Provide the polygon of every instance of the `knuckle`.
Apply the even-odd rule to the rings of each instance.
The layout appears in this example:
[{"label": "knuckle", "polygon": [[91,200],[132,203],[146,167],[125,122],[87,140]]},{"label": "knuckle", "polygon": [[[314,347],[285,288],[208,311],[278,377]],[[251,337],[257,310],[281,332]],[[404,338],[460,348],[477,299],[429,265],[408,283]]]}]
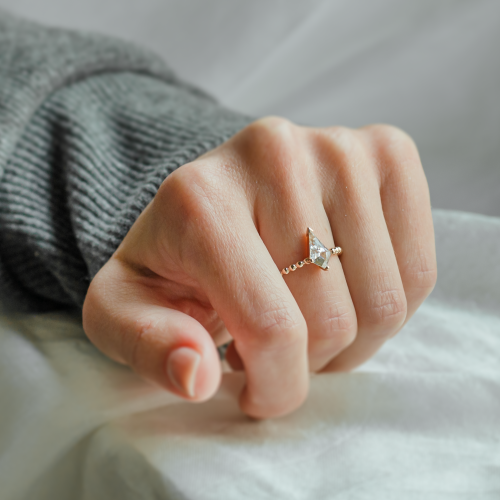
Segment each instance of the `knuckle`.
[{"label": "knuckle", "polygon": [[335,126],[324,130],[325,133],[319,135],[322,139],[327,141],[326,146],[334,153],[336,158],[345,162],[349,161],[354,155],[358,155],[362,145],[355,131],[346,127]]},{"label": "knuckle", "polygon": [[385,143],[389,145],[398,144],[410,145],[414,146],[414,142],[410,135],[403,130],[398,127],[392,125],[384,124],[373,124],[363,128],[372,134],[376,139],[382,143]]},{"label": "knuckle", "polygon": [[138,317],[132,322],[131,335],[123,335],[122,338],[127,339],[128,345],[124,346],[123,352],[125,353],[125,360],[128,365],[135,369],[140,371],[141,367],[141,361],[147,359],[141,351],[147,337],[155,334],[158,321],[148,317]]},{"label": "knuckle", "polygon": [[285,304],[281,305],[276,305],[270,304],[270,307],[255,317],[252,327],[252,334],[245,336],[244,344],[250,348],[254,347],[262,351],[272,351],[278,349],[285,349],[304,341],[306,336],[307,328],[305,321],[302,316],[293,311],[293,309]]},{"label": "knuckle", "polygon": [[260,119],[247,126],[244,132],[243,149],[243,153],[247,158],[256,160],[253,163],[258,166],[261,165],[261,173],[267,178],[275,179],[279,181],[286,179],[290,174],[291,168],[299,163],[294,160],[300,133],[300,128],[284,118],[272,116]]},{"label": "knuckle", "polygon": [[358,171],[365,171],[369,164],[366,160],[366,155],[365,146],[361,140],[357,131],[344,127],[335,126],[322,130],[318,136],[320,141],[318,145],[319,150],[325,155],[326,160],[325,164],[333,168],[333,172],[330,170],[336,177],[349,184]]},{"label": "knuckle", "polygon": [[279,200],[284,212],[297,210],[298,202],[304,191],[311,190],[316,178],[310,175],[313,168],[311,162],[306,160],[307,148],[302,147],[307,139],[304,129],[283,118],[271,116],[255,121],[247,127],[240,151],[252,166],[252,176],[256,176],[255,180],[266,195],[268,199]]},{"label": "knuckle", "polygon": [[133,323],[133,330],[134,334],[130,336],[130,343],[125,350],[127,354],[127,363],[134,368],[141,359],[141,345],[144,341],[145,337],[150,333],[153,328],[153,323],[151,319],[147,318],[136,318]]},{"label": "knuckle", "polygon": [[420,291],[423,299],[431,293],[435,286],[437,281],[437,267],[429,268],[418,267],[420,268],[406,270],[402,276],[404,281],[409,289]]},{"label": "knuckle", "polygon": [[248,125],[245,130],[245,133],[257,142],[269,142],[274,143],[274,141],[279,143],[288,141],[293,138],[295,131],[298,127],[290,121],[284,118],[275,116],[269,116],[257,120]]},{"label": "knuckle", "polygon": [[162,207],[175,205],[176,209],[181,211],[187,218],[202,216],[206,213],[207,204],[213,204],[218,195],[217,182],[214,173],[210,172],[208,168],[203,168],[204,164],[193,163],[184,165],[168,176],[160,187],[154,200]]},{"label": "knuckle", "polygon": [[329,313],[320,326],[318,331],[314,335],[315,340],[323,341],[327,341],[340,350],[351,344],[355,339],[357,331],[357,322],[356,315],[352,307],[340,304],[335,304],[330,307]]},{"label": "knuckle", "polygon": [[333,145],[339,152],[343,152],[348,154],[356,150],[360,146],[360,142],[354,130],[346,127],[336,126],[328,129],[328,135]]},{"label": "knuckle", "polygon": [[381,124],[377,124],[366,127],[372,138],[379,156],[383,159],[394,157],[398,157],[398,163],[408,160],[413,164],[418,155],[417,148],[414,141],[406,132],[399,128],[391,125]]},{"label": "knuckle", "polygon": [[405,295],[403,290],[399,288],[390,288],[377,291],[371,299],[371,303],[364,312],[363,317],[363,321],[366,325],[370,326],[374,337],[386,338],[403,325],[406,318],[407,310],[407,305]]}]

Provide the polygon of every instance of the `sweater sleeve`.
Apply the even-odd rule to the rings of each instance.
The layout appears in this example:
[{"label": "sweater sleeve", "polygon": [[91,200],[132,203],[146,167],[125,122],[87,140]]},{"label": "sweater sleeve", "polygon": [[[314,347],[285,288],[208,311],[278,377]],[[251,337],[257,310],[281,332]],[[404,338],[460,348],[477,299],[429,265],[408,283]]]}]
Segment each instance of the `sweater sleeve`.
[{"label": "sweater sleeve", "polygon": [[250,122],[249,118],[225,109],[204,93],[177,80],[171,71],[156,56],[128,43],[103,37],[47,28],[15,18],[0,11],[0,300],[3,308],[20,311],[42,311],[71,306],[81,307],[90,281],[111,256],[141,212],[154,196],[160,184],[172,171],[222,143]]}]

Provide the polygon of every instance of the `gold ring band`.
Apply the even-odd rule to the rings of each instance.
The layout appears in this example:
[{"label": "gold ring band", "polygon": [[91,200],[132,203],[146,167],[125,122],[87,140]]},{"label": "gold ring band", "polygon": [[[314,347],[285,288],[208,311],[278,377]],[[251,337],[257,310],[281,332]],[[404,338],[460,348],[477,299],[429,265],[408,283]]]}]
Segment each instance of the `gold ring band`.
[{"label": "gold ring band", "polygon": [[318,238],[314,234],[313,229],[308,228],[307,232],[309,243],[309,257],[306,258],[281,270],[281,276],[288,275],[291,271],[293,272],[307,264],[314,264],[326,271],[329,269],[328,263],[331,256],[334,255],[340,256],[343,252],[341,247],[328,248],[322,244]]}]

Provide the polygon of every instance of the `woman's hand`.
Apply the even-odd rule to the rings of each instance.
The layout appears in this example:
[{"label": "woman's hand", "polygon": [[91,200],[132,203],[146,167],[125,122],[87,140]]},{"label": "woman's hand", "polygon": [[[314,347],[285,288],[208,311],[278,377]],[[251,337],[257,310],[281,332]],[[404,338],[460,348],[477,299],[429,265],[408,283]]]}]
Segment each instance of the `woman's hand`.
[{"label": "woman's hand", "polygon": [[[226,356],[232,366],[246,371],[246,386],[240,397],[241,410],[254,417],[273,417],[293,411],[306,399],[310,372],[350,370],[371,357],[388,338],[396,334],[433,289],[436,279],[435,247],[428,188],[416,147],[408,136],[394,127],[376,125],[354,130],[343,128],[304,128],[274,117],[256,121],[221,146],[177,170],[164,181],[154,199],[142,213],[108,263],[99,272],[90,285],[83,312],[84,329],[93,343],[111,358],[127,364],[144,377],[191,401],[209,399],[217,389],[222,374],[216,346],[234,338]],[[342,257],[331,256],[327,273],[312,264],[282,277],[280,270],[307,257],[306,228],[313,227],[316,235],[329,248],[337,245],[343,248]]]}]

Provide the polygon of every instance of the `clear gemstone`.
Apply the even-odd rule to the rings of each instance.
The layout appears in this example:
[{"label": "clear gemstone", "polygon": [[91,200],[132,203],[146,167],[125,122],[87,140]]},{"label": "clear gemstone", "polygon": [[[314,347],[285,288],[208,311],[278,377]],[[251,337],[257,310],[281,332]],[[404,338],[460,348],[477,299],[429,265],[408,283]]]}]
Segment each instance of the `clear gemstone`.
[{"label": "clear gemstone", "polygon": [[329,249],[324,246],[314,234],[312,230],[308,227],[309,245],[309,256],[313,263],[325,270],[328,265],[329,260],[332,253]]}]

